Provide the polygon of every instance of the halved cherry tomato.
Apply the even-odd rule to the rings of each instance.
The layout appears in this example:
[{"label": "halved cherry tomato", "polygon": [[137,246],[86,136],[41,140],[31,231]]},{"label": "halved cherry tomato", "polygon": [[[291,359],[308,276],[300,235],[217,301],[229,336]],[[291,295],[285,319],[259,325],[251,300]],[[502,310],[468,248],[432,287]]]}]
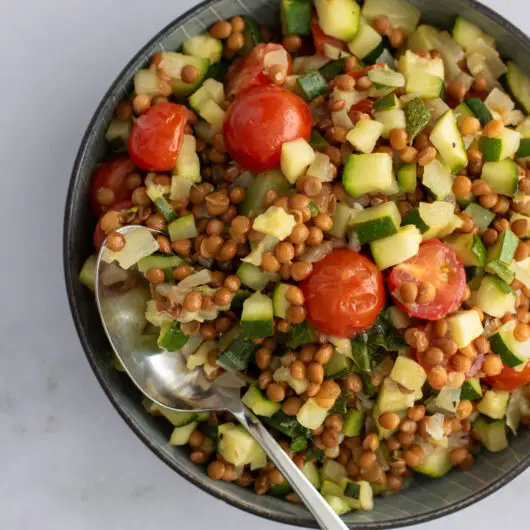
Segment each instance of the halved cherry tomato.
[{"label": "halved cherry tomato", "polygon": [[146,170],[158,172],[173,170],[183,141],[184,129],[188,119],[188,110],[184,106],[172,103],[162,103],[152,107],[135,121],[128,139],[128,150],[131,160],[138,166]]},{"label": "halved cherry tomato", "polygon": [[312,31],[316,52],[322,55],[325,55],[325,44],[328,44],[334,47],[338,48],[342,50],[347,50],[347,44],[346,42],[332,37],[324,33],[318,24],[314,23],[312,26]]},{"label": "halved cherry tomato", "polygon": [[[133,162],[126,157],[120,157],[112,160],[101,162],[96,168],[93,173],[90,189],[90,198],[93,212],[98,217],[108,210],[112,205],[131,197],[132,191],[126,187],[126,179],[129,174],[135,170],[135,166]],[[104,206],[99,202],[98,197],[102,190],[110,190],[112,195],[109,194],[111,199]]]},{"label": "halved cherry tomato", "polygon": [[505,366],[499,375],[485,378],[484,381],[496,389],[512,391],[525,385],[530,383],[530,363],[528,363],[523,370],[519,372],[512,368]]},{"label": "halved cherry tomato", "polygon": [[311,132],[312,118],[310,108],[298,95],[277,86],[253,87],[242,93],[232,104],[227,113],[223,129],[225,145],[230,155],[240,164],[251,171],[260,172],[276,168],[280,163],[282,143],[302,138],[308,140]]},{"label": "halved cherry tomato", "polygon": [[[101,219],[99,219],[94,231],[93,236],[93,243],[96,251],[99,251],[106,237],[105,233],[101,227]],[[109,211],[121,211],[128,210],[134,206],[133,202],[129,200],[125,200],[118,203],[109,208]]]},{"label": "halved cherry tomato", "polygon": [[373,101],[367,98],[362,100],[361,100],[353,105],[352,104],[351,110],[357,111],[363,113],[371,115],[373,107]]},{"label": "halved cherry tomato", "polygon": [[288,68],[287,75],[292,74],[292,63],[291,56],[282,45],[272,43],[257,45],[246,57],[237,59],[232,63],[227,72],[225,86],[225,91],[228,98],[232,99],[247,89],[258,86],[264,86],[272,84],[271,80],[264,70],[264,58],[266,54],[272,51],[285,50],[288,60]]},{"label": "halved cherry tomato", "polygon": [[[411,316],[429,320],[438,320],[457,308],[463,295],[466,283],[465,270],[463,264],[452,249],[437,239],[431,239],[421,244],[418,254],[393,268],[388,279],[388,285],[389,291],[397,305]],[[422,283],[431,283],[436,289],[436,294],[433,300],[422,304],[415,302],[411,304],[403,304],[399,298],[399,289],[406,282],[415,282],[418,286]]]},{"label": "halved cherry tomato", "polygon": [[385,303],[385,292],[383,276],[374,263],[362,254],[354,252],[348,249],[337,249],[315,264],[312,274],[300,284],[305,300],[305,305],[308,320],[322,332],[335,336],[349,338],[371,327],[376,320]]}]

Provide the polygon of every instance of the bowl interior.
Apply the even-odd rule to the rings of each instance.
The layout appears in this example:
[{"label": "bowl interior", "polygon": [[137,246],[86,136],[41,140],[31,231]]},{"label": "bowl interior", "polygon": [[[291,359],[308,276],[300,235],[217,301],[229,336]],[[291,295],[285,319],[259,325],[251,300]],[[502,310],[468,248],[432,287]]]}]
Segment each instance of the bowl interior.
[{"label": "bowl interior", "polygon": [[[66,208],[64,238],[64,261],[68,293],[75,322],[86,354],[104,389],[120,413],[133,429],[162,459],[190,481],[230,503],[259,515],[292,524],[315,526],[306,509],[269,497],[262,497],[234,485],[210,480],[204,470],[190,462],[185,450],[168,446],[169,427],[147,414],[141,405],[141,396],[127,377],[113,368],[112,353],[102,329],[92,294],[78,282],[78,274],[84,260],[92,251],[91,245],[94,222],[89,209],[88,192],[92,170],[105,153],[105,130],[117,102],[130,91],[134,72],[145,64],[150,56],[158,51],[177,49],[184,40],[204,30],[217,20],[245,13],[265,24],[276,25],[279,19],[279,0],[213,0],[201,4],[194,11],[173,22],[152,39],[127,66],[107,93],[95,114],[81,146],[71,179]],[[373,512],[355,512],[347,515],[344,520],[358,528],[385,528],[417,523],[452,512],[477,500],[498,488],[526,468],[530,460],[530,431],[524,431],[512,440],[509,449],[500,453],[479,456],[471,472],[454,471],[438,481],[419,477],[411,487],[397,495],[377,499]],[[530,41],[519,31],[484,6],[468,0],[412,0],[423,12],[422,21],[449,28],[457,13],[469,19],[495,38],[502,55],[513,59],[523,67],[530,52]]]}]

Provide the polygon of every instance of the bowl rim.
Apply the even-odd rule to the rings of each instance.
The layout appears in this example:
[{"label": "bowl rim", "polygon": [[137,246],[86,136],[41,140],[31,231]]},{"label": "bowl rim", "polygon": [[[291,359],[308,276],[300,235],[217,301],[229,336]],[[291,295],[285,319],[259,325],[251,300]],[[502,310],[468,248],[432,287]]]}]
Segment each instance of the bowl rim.
[{"label": "bowl rim", "polygon": [[[69,181],[63,221],[63,265],[68,301],[74,324],[86,357],[100,385],[117,412],[140,439],[153,453],[182,477],[212,496],[246,512],[281,523],[302,527],[318,528],[317,524],[310,516],[300,517],[290,514],[280,515],[272,514],[265,508],[257,507],[236,499],[200,479],[200,474],[196,475],[178,467],[148,436],[144,435],[138,426],[119,404],[110,387],[105,381],[101,370],[96,359],[97,355],[92,350],[87,332],[83,326],[78,302],[75,295],[74,283],[77,279],[70,269],[71,253],[69,242],[72,236],[71,221],[72,211],[72,202],[81,168],[88,152],[87,148],[92,129],[98,120],[108,100],[112,96],[123,77],[129,75],[132,67],[140,58],[145,57],[147,51],[171,32],[194,16],[196,12],[217,4],[221,0],[203,0],[176,18],[153,36],[125,65],[102,97],[88,124],[77,153]],[[389,522],[367,522],[349,523],[348,527],[360,530],[380,530],[388,528],[399,528],[423,523],[443,517],[465,508],[483,499],[513,480],[530,466],[530,453],[497,481],[473,493],[461,500],[442,508],[430,510],[422,514],[401,517]],[[458,0],[478,11],[513,35],[518,40],[530,48],[530,38],[513,24],[491,8],[475,0]]]}]

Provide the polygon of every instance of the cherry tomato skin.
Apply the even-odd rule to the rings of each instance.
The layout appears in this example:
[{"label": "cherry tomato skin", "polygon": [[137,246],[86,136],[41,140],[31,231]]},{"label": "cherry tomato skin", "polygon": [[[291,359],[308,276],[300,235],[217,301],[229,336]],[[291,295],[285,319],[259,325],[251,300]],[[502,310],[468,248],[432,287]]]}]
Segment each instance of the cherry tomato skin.
[{"label": "cherry tomato skin", "polygon": [[223,130],[225,144],[228,152],[241,166],[252,171],[260,172],[277,168],[280,163],[282,143],[300,138],[309,139],[311,131],[312,121],[311,112],[308,105],[297,95],[280,87],[274,86],[252,88],[242,93],[232,104],[227,112]]},{"label": "cherry tomato skin", "polygon": [[188,112],[185,106],[172,103],[162,103],[152,107],[135,121],[128,139],[128,149],[131,160],[139,167],[148,171],[160,172],[173,170],[183,141],[184,129],[188,119]]},{"label": "cherry tomato skin", "polygon": [[326,43],[334,47],[338,48],[342,50],[347,50],[347,44],[343,41],[332,37],[324,33],[318,24],[312,24],[312,33],[316,51],[321,55],[325,55],[324,47]]},{"label": "cherry tomato skin", "polygon": [[383,276],[374,263],[365,256],[347,249],[337,249],[318,262],[314,264],[313,272],[300,286],[304,295],[308,320],[318,329],[324,333],[339,337],[345,337],[349,338],[370,328],[375,322],[385,303],[385,292]]},{"label": "cherry tomato skin", "polygon": [[[411,316],[429,320],[439,320],[457,308],[460,303],[466,284],[465,270],[463,264],[452,249],[437,239],[431,239],[421,244],[418,254],[393,268],[388,278],[388,289],[396,304]],[[415,302],[411,304],[403,304],[399,299],[399,289],[405,282],[413,282],[418,285],[423,282],[432,283],[436,288],[436,295],[432,301],[421,304]]]},{"label": "cherry tomato skin", "polygon": [[499,375],[485,378],[482,380],[495,388],[501,390],[513,391],[529,383],[530,383],[530,363],[529,362],[521,372],[519,372],[505,365],[502,371]]},{"label": "cherry tomato skin", "polygon": [[[126,157],[119,157],[99,164],[94,171],[90,188],[90,197],[93,213],[98,217],[101,215],[114,204],[124,200],[130,198],[133,190],[129,190],[126,185],[126,179],[129,174],[135,170],[135,166],[133,162]],[[105,206],[101,205],[97,199],[98,191],[104,188],[111,190],[114,195],[114,199],[109,205]]]},{"label": "cherry tomato skin", "polygon": [[[106,237],[105,233],[101,227],[101,223],[99,219],[93,234],[93,243],[95,248],[98,253]],[[125,200],[118,203],[112,206],[109,210],[116,211],[128,210],[134,206],[133,202],[129,200]]]},{"label": "cherry tomato skin", "polygon": [[385,64],[374,64],[358,70],[354,70],[354,71],[349,73],[353,78],[357,80],[358,79],[365,76],[371,70],[379,68],[385,68]]},{"label": "cherry tomato skin", "polygon": [[273,51],[284,50],[287,56],[288,62],[288,68],[287,75],[292,74],[292,60],[290,55],[281,44],[268,43],[270,44],[258,44],[246,57],[237,59],[232,63],[227,72],[225,86],[225,91],[228,99],[232,99],[236,97],[241,93],[250,88],[258,86],[265,86],[273,84],[271,80],[264,70],[264,58],[266,54]]},{"label": "cherry tomato skin", "polygon": [[367,98],[368,99],[365,99],[361,100],[353,105],[352,104],[351,110],[357,111],[366,114],[371,115],[373,107],[373,101]]}]

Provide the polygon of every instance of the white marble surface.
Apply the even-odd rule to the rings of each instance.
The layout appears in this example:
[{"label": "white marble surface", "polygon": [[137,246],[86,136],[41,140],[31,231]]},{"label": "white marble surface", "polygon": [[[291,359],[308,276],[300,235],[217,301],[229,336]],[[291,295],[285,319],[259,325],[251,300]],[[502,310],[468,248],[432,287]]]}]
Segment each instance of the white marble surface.
[{"label": "white marble surface", "polygon": [[[82,353],[67,306],[61,259],[62,220],[66,189],[76,149],[93,110],[119,70],[152,35],[196,1],[192,0],[46,0],[0,0],[0,175],[1,183],[0,216],[1,238],[0,281],[2,297],[0,304],[0,530],[65,530],[173,528],[202,530],[214,527],[257,530],[285,528],[234,509],[189,485],[148,451],[121,420],[100,389]],[[530,471],[499,492],[461,513],[424,525],[424,530],[465,529],[475,526],[502,527],[509,513],[512,528],[527,528],[527,499],[530,488]],[[489,0],[485,1],[530,33],[530,17],[525,0]]]}]

